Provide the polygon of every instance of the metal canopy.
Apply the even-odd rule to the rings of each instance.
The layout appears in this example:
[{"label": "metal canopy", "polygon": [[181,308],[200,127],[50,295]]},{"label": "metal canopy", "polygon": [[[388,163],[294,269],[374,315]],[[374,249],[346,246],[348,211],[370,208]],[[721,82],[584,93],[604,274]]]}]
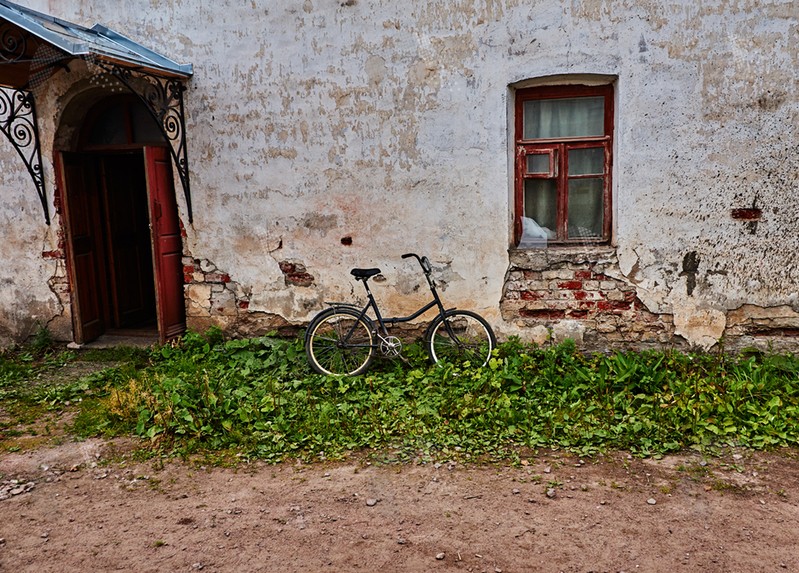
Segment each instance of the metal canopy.
[{"label": "metal canopy", "polygon": [[28,168],[44,209],[46,222],[50,223],[44,185],[34,93],[59,69],[69,70],[68,63],[75,59],[81,59],[107,73],[140,98],[157,122],[167,142],[184,190],[190,223],[192,218],[183,98],[184,82],[193,75],[192,64],[179,64],[100,24],[87,28],[34,11],[5,0],[0,0],[0,129],[13,144]]},{"label": "metal canopy", "polygon": [[[4,26],[2,30],[2,67],[12,66],[15,73],[9,75],[4,69],[0,83],[18,88],[26,87],[34,78],[31,74],[52,67],[56,58],[67,60],[77,58],[98,60],[144,71],[164,77],[189,78],[193,73],[192,64],[180,64],[141,45],[126,37],[99,24],[88,28],[37,12],[5,0],[0,0],[0,19],[35,37],[21,44],[18,38],[14,38]],[[12,61],[8,59],[7,55],[16,56]],[[23,71],[30,72],[22,76]]]}]

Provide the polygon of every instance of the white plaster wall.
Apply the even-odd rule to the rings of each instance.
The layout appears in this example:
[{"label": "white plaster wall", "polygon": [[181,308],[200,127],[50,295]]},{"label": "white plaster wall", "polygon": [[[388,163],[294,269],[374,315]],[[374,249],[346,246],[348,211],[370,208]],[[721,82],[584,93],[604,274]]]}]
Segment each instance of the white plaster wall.
[{"label": "white plaster wall", "polygon": [[[51,290],[49,281],[58,271],[59,263],[53,260],[45,261],[41,252],[51,250],[53,229],[45,226],[43,211],[34,186],[26,170],[19,172],[17,164],[22,162],[13,148],[10,153],[0,153],[0,172],[2,176],[2,201],[0,205],[0,296],[0,348],[7,346],[14,341],[35,334],[40,327],[50,328],[56,335],[65,336],[69,334],[70,325],[61,318],[63,310],[55,293]],[[8,145],[3,136],[2,152]]]},{"label": "white plaster wall", "polygon": [[[210,260],[251,294],[250,309],[277,313],[297,322],[308,318],[326,300],[348,297],[355,287],[347,272],[353,266],[381,266],[388,280],[375,288],[382,302],[400,312],[418,304],[418,269],[398,257],[409,250],[430,255],[446,283],[445,298],[453,305],[478,309],[499,324],[498,304],[508,263],[510,178],[508,116],[509,85],[529,78],[563,74],[602,74],[618,76],[614,178],[616,238],[622,277],[636,284],[641,297],[652,310],[689,317],[699,312],[716,316],[745,303],[760,306],[792,305],[799,310],[797,295],[797,155],[799,36],[795,0],[648,1],[410,0],[403,2],[355,0],[253,1],[231,0],[21,0],[22,4],[87,26],[99,22],[196,69],[186,99],[195,225],[188,228],[189,249],[195,257]],[[0,148],[3,167],[2,221],[15,217],[15,236],[24,237],[5,251],[1,279],[52,310],[54,301],[45,282],[53,271],[41,259],[39,245],[54,246],[54,233],[44,228],[36,196],[7,144]],[[278,261],[299,260],[316,279],[313,287],[286,288]],[[62,100],[49,95],[40,108],[43,139],[51,141]],[[730,216],[730,209],[755,206],[764,210],[755,232]],[[700,261],[695,288],[689,297],[681,261],[692,251]],[[2,312],[20,305],[19,295],[6,288],[0,295]],[[60,73],[51,89],[65,93],[71,76]],[[688,338],[706,336],[686,327]],[[48,193],[53,188],[48,155]],[[344,236],[352,237],[351,247],[340,244]]]}]

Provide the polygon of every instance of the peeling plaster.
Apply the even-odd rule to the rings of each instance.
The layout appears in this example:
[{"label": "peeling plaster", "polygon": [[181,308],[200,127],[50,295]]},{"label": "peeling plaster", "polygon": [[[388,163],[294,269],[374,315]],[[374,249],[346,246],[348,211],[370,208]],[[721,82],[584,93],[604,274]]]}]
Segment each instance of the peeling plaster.
[{"label": "peeling plaster", "polygon": [[722,337],[726,327],[726,313],[719,309],[701,307],[686,299],[681,299],[672,303],[675,329],[675,333],[685,338],[691,344],[707,350],[716,345]]},{"label": "peeling plaster", "polygon": [[[387,280],[375,290],[402,311],[421,296],[417,277],[400,263],[398,255],[412,250],[446,263],[439,273],[449,303],[495,316],[497,330],[514,330],[497,316],[506,283],[512,170],[508,164],[508,111],[515,82],[586,73],[618,78],[614,168],[614,254],[601,264],[606,275],[634,288],[636,299],[649,312],[673,317],[678,334],[699,347],[741,325],[781,328],[779,319],[761,324],[756,309],[799,309],[798,214],[795,191],[799,185],[799,86],[790,80],[799,66],[799,29],[794,1],[714,0],[691,2],[580,0],[564,4],[515,0],[411,0],[401,3],[305,0],[301,3],[177,0],[148,3],[148,10],[129,0],[20,0],[29,7],[89,26],[99,21],[178,60],[196,65],[186,98],[195,225],[187,227],[186,249],[201,261],[214,261],[230,279],[225,288],[188,285],[187,302],[203,312],[221,308],[225,325],[249,315],[299,324],[328,300],[359,296],[347,272],[354,266],[381,266]],[[0,149],[3,197],[0,209],[0,244],[4,244],[0,299],[0,331],[22,333],[30,321],[17,315],[21,305],[52,325],[70,323],[63,265],[41,255],[59,252],[60,218],[43,234],[37,197],[13,150]],[[64,149],[72,131],[55,132],[64,108],[91,77],[91,71],[77,62],[58,74],[37,94],[49,200],[53,200],[53,141]],[[287,286],[280,262],[301,263],[314,280],[309,286]],[[239,310],[230,316],[231,292]],[[562,265],[556,252],[547,262]]]}]

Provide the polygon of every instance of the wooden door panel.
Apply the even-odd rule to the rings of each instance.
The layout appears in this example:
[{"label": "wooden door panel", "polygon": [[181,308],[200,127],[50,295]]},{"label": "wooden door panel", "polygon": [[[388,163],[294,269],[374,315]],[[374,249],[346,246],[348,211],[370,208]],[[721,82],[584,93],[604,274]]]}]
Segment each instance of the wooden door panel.
[{"label": "wooden door panel", "polygon": [[100,201],[95,168],[91,157],[84,154],[61,152],[56,155],[56,168],[65,214],[67,262],[73,309],[73,324],[75,343],[90,342],[105,331],[106,289],[104,282],[104,263],[102,233],[96,222],[100,220]]},{"label": "wooden door panel", "polygon": [[145,147],[145,158],[147,185],[150,211],[154,275],[156,284],[157,312],[159,326],[159,331],[162,342],[179,335],[185,331],[185,303],[183,287],[182,256],[182,239],[177,206],[174,190],[170,156],[167,149],[158,147]]}]

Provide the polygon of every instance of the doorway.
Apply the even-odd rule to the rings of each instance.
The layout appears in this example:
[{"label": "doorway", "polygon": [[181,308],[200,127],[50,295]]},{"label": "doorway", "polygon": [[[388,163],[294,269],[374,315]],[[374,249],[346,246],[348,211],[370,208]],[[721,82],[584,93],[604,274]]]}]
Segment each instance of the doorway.
[{"label": "doorway", "polygon": [[77,151],[59,151],[56,158],[63,201],[68,273],[71,287],[74,337],[76,343],[84,344],[102,337],[146,337],[163,342],[185,331],[185,305],[183,297],[182,242],[169,152],[154,120],[139,101],[130,97],[115,97],[98,103],[87,116],[81,129]]}]

